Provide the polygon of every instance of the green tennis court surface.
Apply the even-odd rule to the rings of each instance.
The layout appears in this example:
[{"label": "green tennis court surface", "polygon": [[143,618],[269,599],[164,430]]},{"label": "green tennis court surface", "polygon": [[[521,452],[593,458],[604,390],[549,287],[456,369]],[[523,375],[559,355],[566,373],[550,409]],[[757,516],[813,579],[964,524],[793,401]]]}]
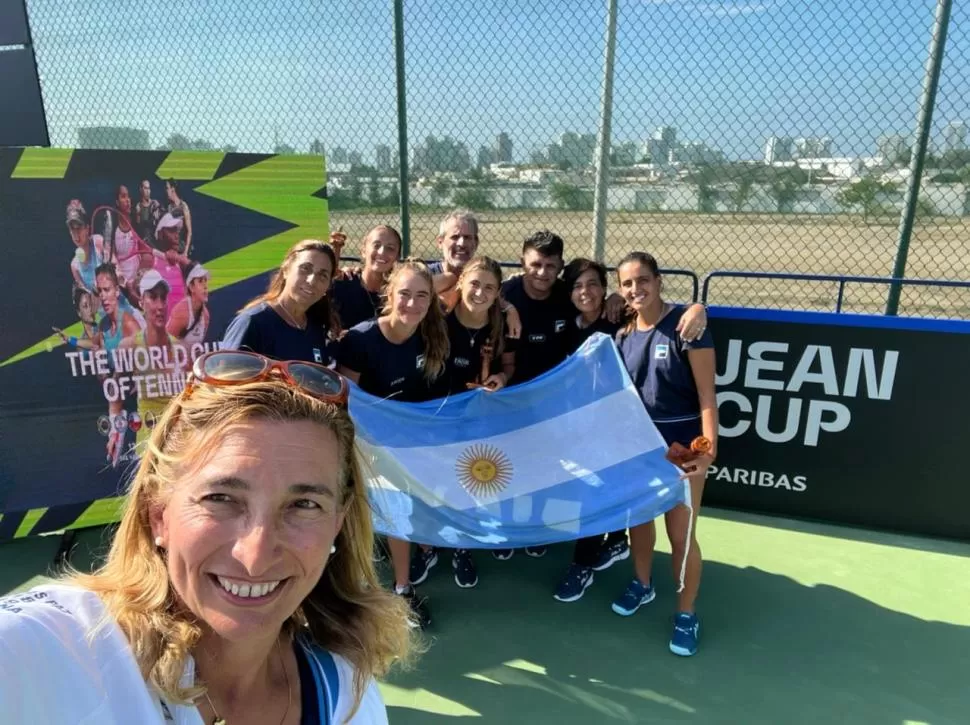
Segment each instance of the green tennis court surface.
[{"label": "green tennis court surface", "polygon": [[[608,603],[625,586],[630,562],[621,562],[600,575],[579,603],[561,604],[550,597],[569,555],[568,546],[554,546],[543,560],[532,560],[520,554],[502,563],[478,552],[480,585],[474,590],[458,590],[450,575],[450,557],[442,557],[423,590],[431,596],[435,621],[429,633],[430,649],[410,672],[397,672],[383,688],[392,723],[431,725],[460,722],[497,723],[848,723],[917,724],[970,723],[970,545],[882,534],[715,511],[702,518],[699,533],[706,560],[700,615],[702,619],[701,651],[692,659],[675,658],[666,648],[673,596],[668,555],[657,557],[658,598],[629,620],[611,613]],[[0,592],[19,590],[39,581],[57,549],[57,537],[42,537],[0,545]],[[83,567],[102,538],[100,531],[83,531],[74,562]]]}]

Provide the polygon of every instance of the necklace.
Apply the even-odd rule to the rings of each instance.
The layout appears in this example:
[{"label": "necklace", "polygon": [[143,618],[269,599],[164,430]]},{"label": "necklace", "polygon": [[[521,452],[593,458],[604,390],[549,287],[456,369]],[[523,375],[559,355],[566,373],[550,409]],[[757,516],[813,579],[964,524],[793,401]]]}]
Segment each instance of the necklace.
[{"label": "necklace", "polygon": [[[280,725],[285,722],[287,716],[292,703],[292,692],[285,664],[283,658],[279,639],[277,639],[276,645],[280,663],[283,669],[284,678],[286,683],[288,698],[286,708],[280,721]],[[207,691],[204,694],[207,701],[215,716],[213,725],[227,725],[227,721],[219,715]]]},{"label": "necklace", "polygon": [[279,309],[284,312],[287,319],[286,321],[302,331],[306,329],[306,321],[302,324],[298,322],[285,306],[281,300],[277,300],[276,304]]},{"label": "necklace", "polygon": [[657,324],[665,317],[672,308],[670,304],[664,302],[660,314],[655,322],[647,327],[643,328],[640,327],[640,322],[638,319],[635,328],[638,331],[649,331],[655,329]]}]

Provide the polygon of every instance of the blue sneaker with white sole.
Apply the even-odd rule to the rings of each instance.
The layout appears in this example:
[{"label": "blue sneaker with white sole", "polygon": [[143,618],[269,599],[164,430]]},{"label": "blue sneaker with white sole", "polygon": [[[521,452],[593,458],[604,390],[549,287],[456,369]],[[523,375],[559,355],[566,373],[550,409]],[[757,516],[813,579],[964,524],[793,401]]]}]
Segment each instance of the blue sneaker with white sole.
[{"label": "blue sneaker with white sole", "polygon": [[558,586],[553,598],[561,602],[571,602],[578,601],[593,582],[594,575],[591,567],[585,567],[575,563],[571,563],[563,579]]},{"label": "blue sneaker with white sole", "polygon": [[699,621],[695,614],[680,612],[675,615],[673,631],[669,646],[671,652],[680,656],[692,656],[698,651]]},{"label": "blue sneaker with white sole", "polygon": [[630,583],[624,593],[612,603],[611,607],[614,612],[622,616],[631,616],[642,606],[654,600],[656,596],[652,581],[648,584],[643,584],[640,580],[635,577]]},{"label": "blue sneaker with white sole", "polygon": [[612,566],[616,562],[629,558],[630,554],[629,544],[625,539],[608,545],[604,545],[600,552],[597,562],[592,566],[593,570],[598,572],[604,571]]}]

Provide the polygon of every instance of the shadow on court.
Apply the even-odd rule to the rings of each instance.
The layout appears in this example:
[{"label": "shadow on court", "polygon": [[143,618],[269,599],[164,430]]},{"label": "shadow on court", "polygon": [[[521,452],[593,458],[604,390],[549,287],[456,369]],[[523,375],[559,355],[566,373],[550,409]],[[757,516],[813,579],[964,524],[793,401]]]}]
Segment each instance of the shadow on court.
[{"label": "shadow on court", "polygon": [[[831,586],[805,587],[786,577],[717,563],[704,564],[701,650],[695,658],[678,658],[668,652],[669,623],[674,603],[673,586],[663,576],[669,571],[670,557],[657,554],[658,598],[631,618],[622,618],[609,611],[610,600],[623,589],[630,571],[626,561],[601,574],[580,602],[562,605],[550,596],[570,551],[559,545],[540,561],[518,554],[509,562],[497,562],[479,552],[480,585],[475,590],[459,590],[450,578],[448,557],[443,557],[424,590],[434,604],[433,644],[412,672],[394,675],[387,697],[393,723],[423,725],[453,722],[456,715],[479,716],[482,723],[895,723],[966,723],[970,707],[970,690],[967,686],[970,627],[929,622],[885,609]],[[411,709],[409,698],[426,710]]]},{"label": "shadow on court", "polygon": [[[429,633],[430,648],[411,672],[396,672],[383,687],[392,725],[442,725],[464,716],[484,724],[606,723],[871,723],[902,725],[908,721],[935,725],[969,722],[970,690],[967,686],[970,627],[928,621],[884,608],[832,585],[805,586],[786,576],[714,562],[706,562],[700,612],[702,619],[701,652],[691,659],[676,658],[666,650],[674,598],[669,555],[658,553],[655,564],[658,598],[629,619],[612,614],[609,601],[624,588],[631,569],[627,560],[600,574],[581,601],[567,605],[552,600],[552,592],[571,550],[560,544],[539,561],[517,553],[511,561],[496,562],[485,552],[476,552],[481,581],[475,590],[459,590],[451,578],[450,557],[445,553],[422,591],[431,597],[435,621]],[[29,586],[49,570],[60,541],[56,535],[0,544],[0,594]],[[80,531],[71,563],[86,570],[105,543],[108,530]],[[889,587],[894,587],[892,560],[874,560]],[[838,542],[832,541],[831,557],[838,557]]]}]

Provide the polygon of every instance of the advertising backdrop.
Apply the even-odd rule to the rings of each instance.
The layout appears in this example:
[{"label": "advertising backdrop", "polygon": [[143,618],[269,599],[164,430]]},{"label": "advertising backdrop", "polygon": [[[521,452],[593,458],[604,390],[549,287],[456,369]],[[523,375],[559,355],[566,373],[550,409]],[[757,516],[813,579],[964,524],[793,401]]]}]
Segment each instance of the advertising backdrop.
[{"label": "advertising backdrop", "polygon": [[170,396],[181,390],[195,356],[214,348],[235,311],[266,287],[267,273],[278,266],[286,249],[301,238],[328,238],[325,168],[321,156],[283,156],[189,152],[144,152],[53,149],[0,149],[0,221],[5,249],[0,300],[4,313],[0,354],[0,539],[110,521],[116,516],[119,493],[137,460],[133,446],[143,440]]},{"label": "advertising backdrop", "polygon": [[704,499],[706,504],[931,535],[970,539],[970,489],[966,484],[964,451],[970,438],[970,388],[966,381],[970,359],[970,322],[731,308],[711,308],[711,327],[717,349],[717,382],[721,433],[718,461],[709,471]]}]

